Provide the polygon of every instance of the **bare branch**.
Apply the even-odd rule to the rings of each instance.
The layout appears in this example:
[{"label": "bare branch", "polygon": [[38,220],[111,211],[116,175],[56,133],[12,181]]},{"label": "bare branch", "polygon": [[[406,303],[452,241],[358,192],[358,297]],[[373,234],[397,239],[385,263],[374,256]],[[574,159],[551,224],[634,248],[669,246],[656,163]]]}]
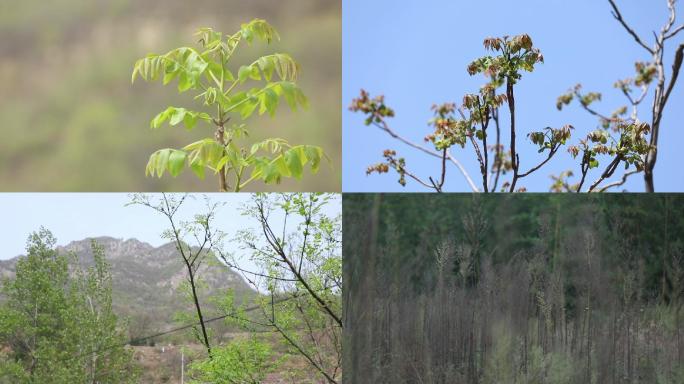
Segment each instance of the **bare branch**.
[{"label": "bare branch", "polygon": [[511,183],[509,192],[514,192],[516,184],[518,177],[518,171],[519,165],[518,160],[518,156],[516,152],[516,142],[515,119],[515,105],[514,92],[513,85],[509,79],[507,83],[507,97],[509,109],[510,119],[510,146],[512,167],[513,173],[513,177]]},{"label": "bare branch", "polygon": [[593,192],[596,187],[607,178],[611,177],[622,159],[622,155],[617,155],[606,168],[600,177],[600,178],[595,181],[588,190],[588,192]]},{"label": "bare branch", "polygon": [[451,150],[447,150],[447,158],[455,165],[456,165],[459,170],[466,179],[473,192],[479,192],[479,190],[475,185],[473,181],[465,169],[459,161],[453,157],[450,151]]},{"label": "bare branch", "polygon": [[610,183],[604,186],[600,189],[599,188],[598,192],[604,192],[609,189],[611,188],[620,186],[624,184],[627,180],[629,176],[639,173],[639,170],[635,169],[634,170],[624,173],[621,179],[612,183]]},{"label": "bare branch", "polygon": [[334,319],[337,324],[342,327],[341,317],[332,310],[331,304],[322,298],[309,284],[306,278],[300,274],[293,262],[282,247],[271,227],[271,224],[268,219],[266,209],[262,203],[257,203],[258,219],[261,225],[264,236],[266,240],[274,251],[278,254],[280,258],[287,266],[291,272],[299,281],[303,287],[330,317]]},{"label": "bare branch", "polygon": [[[392,137],[404,143],[429,155],[438,158],[442,158],[441,154],[438,153],[418,144],[412,142],[399,135],[393,130],[392,130],[384,120],[380,123],[374,123],[374,125],[387,133]],[[474,192],[479,192],[472,179],[461,163],[449,153],[451,152],[447,150],[447,157],[459,170],[465,178],[471,188]]]},{"label": "bare branch", "polygon": [[524,173],[518,175],[518,178],[522,178],[527,176],[534,172],[546,164],[555,154],[559,148],[559,144],[552,148],[549,152],[548,157],[536,166],[532,168],[528,171]]},{"label": "bare branch", "polygon": [[[661,36],[663,43],[668,37],[668,33],[674,24],[676,19],[676,10],[675,6],[676,0],[668,0],[669,18],[667,23],[661,30]],[[675,35],[677,32],[675,30]]]},{"label": "bare branch", "polygon": [[501,156],[500,135],[500,126],[499,121],[498,108],[494,111],[492,116],[495,123],[496,130],[495,163],[497,165],[496,172],[494,182],[492,189],[492,191],[496,191],[496,190],[501,172],[502,166]]},{"label": "bare branch", "polygon": [[646,45],[635,31],[626,23],[614,1],[615,0],[608,0],[613,9],[612,13],[615,19],[620,22],[623,27],[624,27],[629,34],[633,36],[637,43],[649,52],[649,53],[654,54],[654,50],[650,47]]},{"label": "bare branch", "polygon": [[680,44],[675,54],[675,58],[672,67],[673,70],[672,75],[663,99],[663,106],[666,103],[673,89],[674,85],[677,80],[682,64],[684,57],[684,44]]},{"label": "bare branch", "polygon": [[671,32],[664,36],[664,40],[666,40],[673,37],[684,29],[684,23],[676,28]]}]

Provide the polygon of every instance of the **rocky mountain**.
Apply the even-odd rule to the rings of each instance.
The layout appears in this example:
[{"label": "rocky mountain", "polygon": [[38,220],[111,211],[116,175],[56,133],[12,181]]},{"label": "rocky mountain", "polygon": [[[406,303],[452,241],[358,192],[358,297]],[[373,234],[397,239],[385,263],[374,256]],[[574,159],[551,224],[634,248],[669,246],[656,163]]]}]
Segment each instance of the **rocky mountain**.
[{"label": "rocky mountain", "polygon": [[[192,313],[192,304],[182,291],[181,286],[187,279],[187,273],[181,257],[172,242],[158,247],[134,239],[118,239],[110,237],[100,237],[92,239],[104,247],[105,256],[111,267],[114,307],[119,316],[128,318],[132,338],[165,330],[178,324],[174,319],[175,314],[181,312]],[[205,303],[210,311],[210,298],[232,288],[237,300],[251,300],[256,294],[239,274],[214,259],[210,254],[199,270],[201,280],[201,301]],[[80,262],[85,266],[92,265],[91,239],[83,239],[58,248],[59,252],[75,252]],[[0,260],[0,277],[13,277],[18,257],[7,260]]]}]

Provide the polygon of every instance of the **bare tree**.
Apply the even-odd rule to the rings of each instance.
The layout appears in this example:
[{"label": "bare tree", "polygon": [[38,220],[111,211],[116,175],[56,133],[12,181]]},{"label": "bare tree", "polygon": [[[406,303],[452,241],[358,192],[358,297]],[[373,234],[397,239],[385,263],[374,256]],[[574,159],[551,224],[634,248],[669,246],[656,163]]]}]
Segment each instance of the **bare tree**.
[{"label": "bare tree", "polygon": [[[161,199],[154,201],[149,195],[135,194],[130,204],[142,205],[150,208],[164,216],[168,220],[169,228],[163,232],[162,236],[174,242],[177,250],[182,258],[187,273],[187,277],[191,292],[191,296],[200,327],[199,341],[204,345],[210,359],[212,356],[211,345],[199,297],[198,287],[199,279],[198,273],[200,268],[205,260],[211,236],[211,223],[214,218],[215,206],[211,206],[207,213],[196,215],[192,222],[180,222],[177,218],[178,211],[189,195],[172,195],[162,194]],[[192,247],[184,240],[189,236],[195,240],[196,246]]]},{"label": "bare tree", "polygon": [[[257,227],[238,231],[232,242],[245,252],[241,256],[224,249],[222,233],[212,232],[209,238],[210,248],[223,262],[239,272],[261,295],[258,301],[261,307],[259,319],[250,319],[243,316],[239,320],[273,330],[327,382],[338,383],[341,375],[342,343],[342,330],[343,326],[341,302],[341,231],[339,217],[331,217],[324,212],[324,207],[332,201],[333,195],[296,193],[292,194],[255,194],[250,203],[243,207],[242,213],[256,220]],[[240,267],[242,257],[248,258],[260,268],[256,271]]]}]

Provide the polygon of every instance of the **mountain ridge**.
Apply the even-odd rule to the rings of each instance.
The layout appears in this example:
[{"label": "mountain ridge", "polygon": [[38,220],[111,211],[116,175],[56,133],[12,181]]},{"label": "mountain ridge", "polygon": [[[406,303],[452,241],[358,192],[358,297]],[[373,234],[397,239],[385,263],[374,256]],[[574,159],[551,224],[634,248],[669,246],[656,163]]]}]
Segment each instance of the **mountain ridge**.
[{"label": "mountain ridge", "polygon": [[[114,309],[119,316],[130,319],[129,327],[132,337],[144,333],[166,330],[178,324],[173,319],[176,313],[192,310],[191,302],[178,297],[183,295],[181,286],[187,279],[185,266],[173,242],[155,246],[135,238],[124,239],[107,236],[97,236],[74,241],[56,248],[60,255],[72,251],[78,256],[79,264],[85,267],[92,265],[93,261],[91,246],[92,239],[103,247],[106,261],[109,263],[112,276],[112,293]],[[200,300],[211,311],[210,298],[232,288],[237,302],[248,301],[257,295],[238,273],[221,263],[210,253],[206,253],[207,260],[201,265],[198,274],[201,281]],[[19,255],[13,258],[0,261],[0,278],[10,278],[14,276],[17,261],[26,255]]]}]

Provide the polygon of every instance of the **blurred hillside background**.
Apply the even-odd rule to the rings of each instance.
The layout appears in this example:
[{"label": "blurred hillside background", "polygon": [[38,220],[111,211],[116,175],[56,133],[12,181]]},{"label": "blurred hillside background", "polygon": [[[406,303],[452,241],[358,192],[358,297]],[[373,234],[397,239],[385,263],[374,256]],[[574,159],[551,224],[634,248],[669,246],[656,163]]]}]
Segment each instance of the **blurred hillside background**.
[{"label": "blurred hillside background", "polygon": [[193,34],[198,27],[208,26],[225,33],[233,33],[244,23],[254,18],[264,18],[278,30],[283,41],[268,46],[258,43],[238,53],[235,62],[238,66],[263,54],[275,52],[289,52],[301,65],[300,85],[310,100],[310,109],[293,113],[283,106],[274,119],[264,116],[254,116],[247,121],[253,138],[282,137],[294,144],[310,144],[322,146],[331,159],[330,165],[322,165],[318,175],[305,175],[301,182],[285,180],[278,187],[255,182],[247,190],[341,191],[341,8],[340,1],[324,0],[273,1],[267,0],[233,1],[205,0],[191,2],[180,0],[58,0],[45,2],[33,1],[0,1],[0,191],[214,191],[218,187],[212,177],[200,181],[189,171],[176,178],[166,177],[159,179],[145,176],[145,167],[149,155],[156,149],[181,146],[209,135],[200,126],[190,133],[179,127],[166,127],[152,131],[149,127],[150,120],[169,105],[201,108],[189,93],[178,95],[175,86],[141,82],[131,83],[131,72],[135,60],[149,53],[163,53],[181,45],[194,46],[196,39]]}]

